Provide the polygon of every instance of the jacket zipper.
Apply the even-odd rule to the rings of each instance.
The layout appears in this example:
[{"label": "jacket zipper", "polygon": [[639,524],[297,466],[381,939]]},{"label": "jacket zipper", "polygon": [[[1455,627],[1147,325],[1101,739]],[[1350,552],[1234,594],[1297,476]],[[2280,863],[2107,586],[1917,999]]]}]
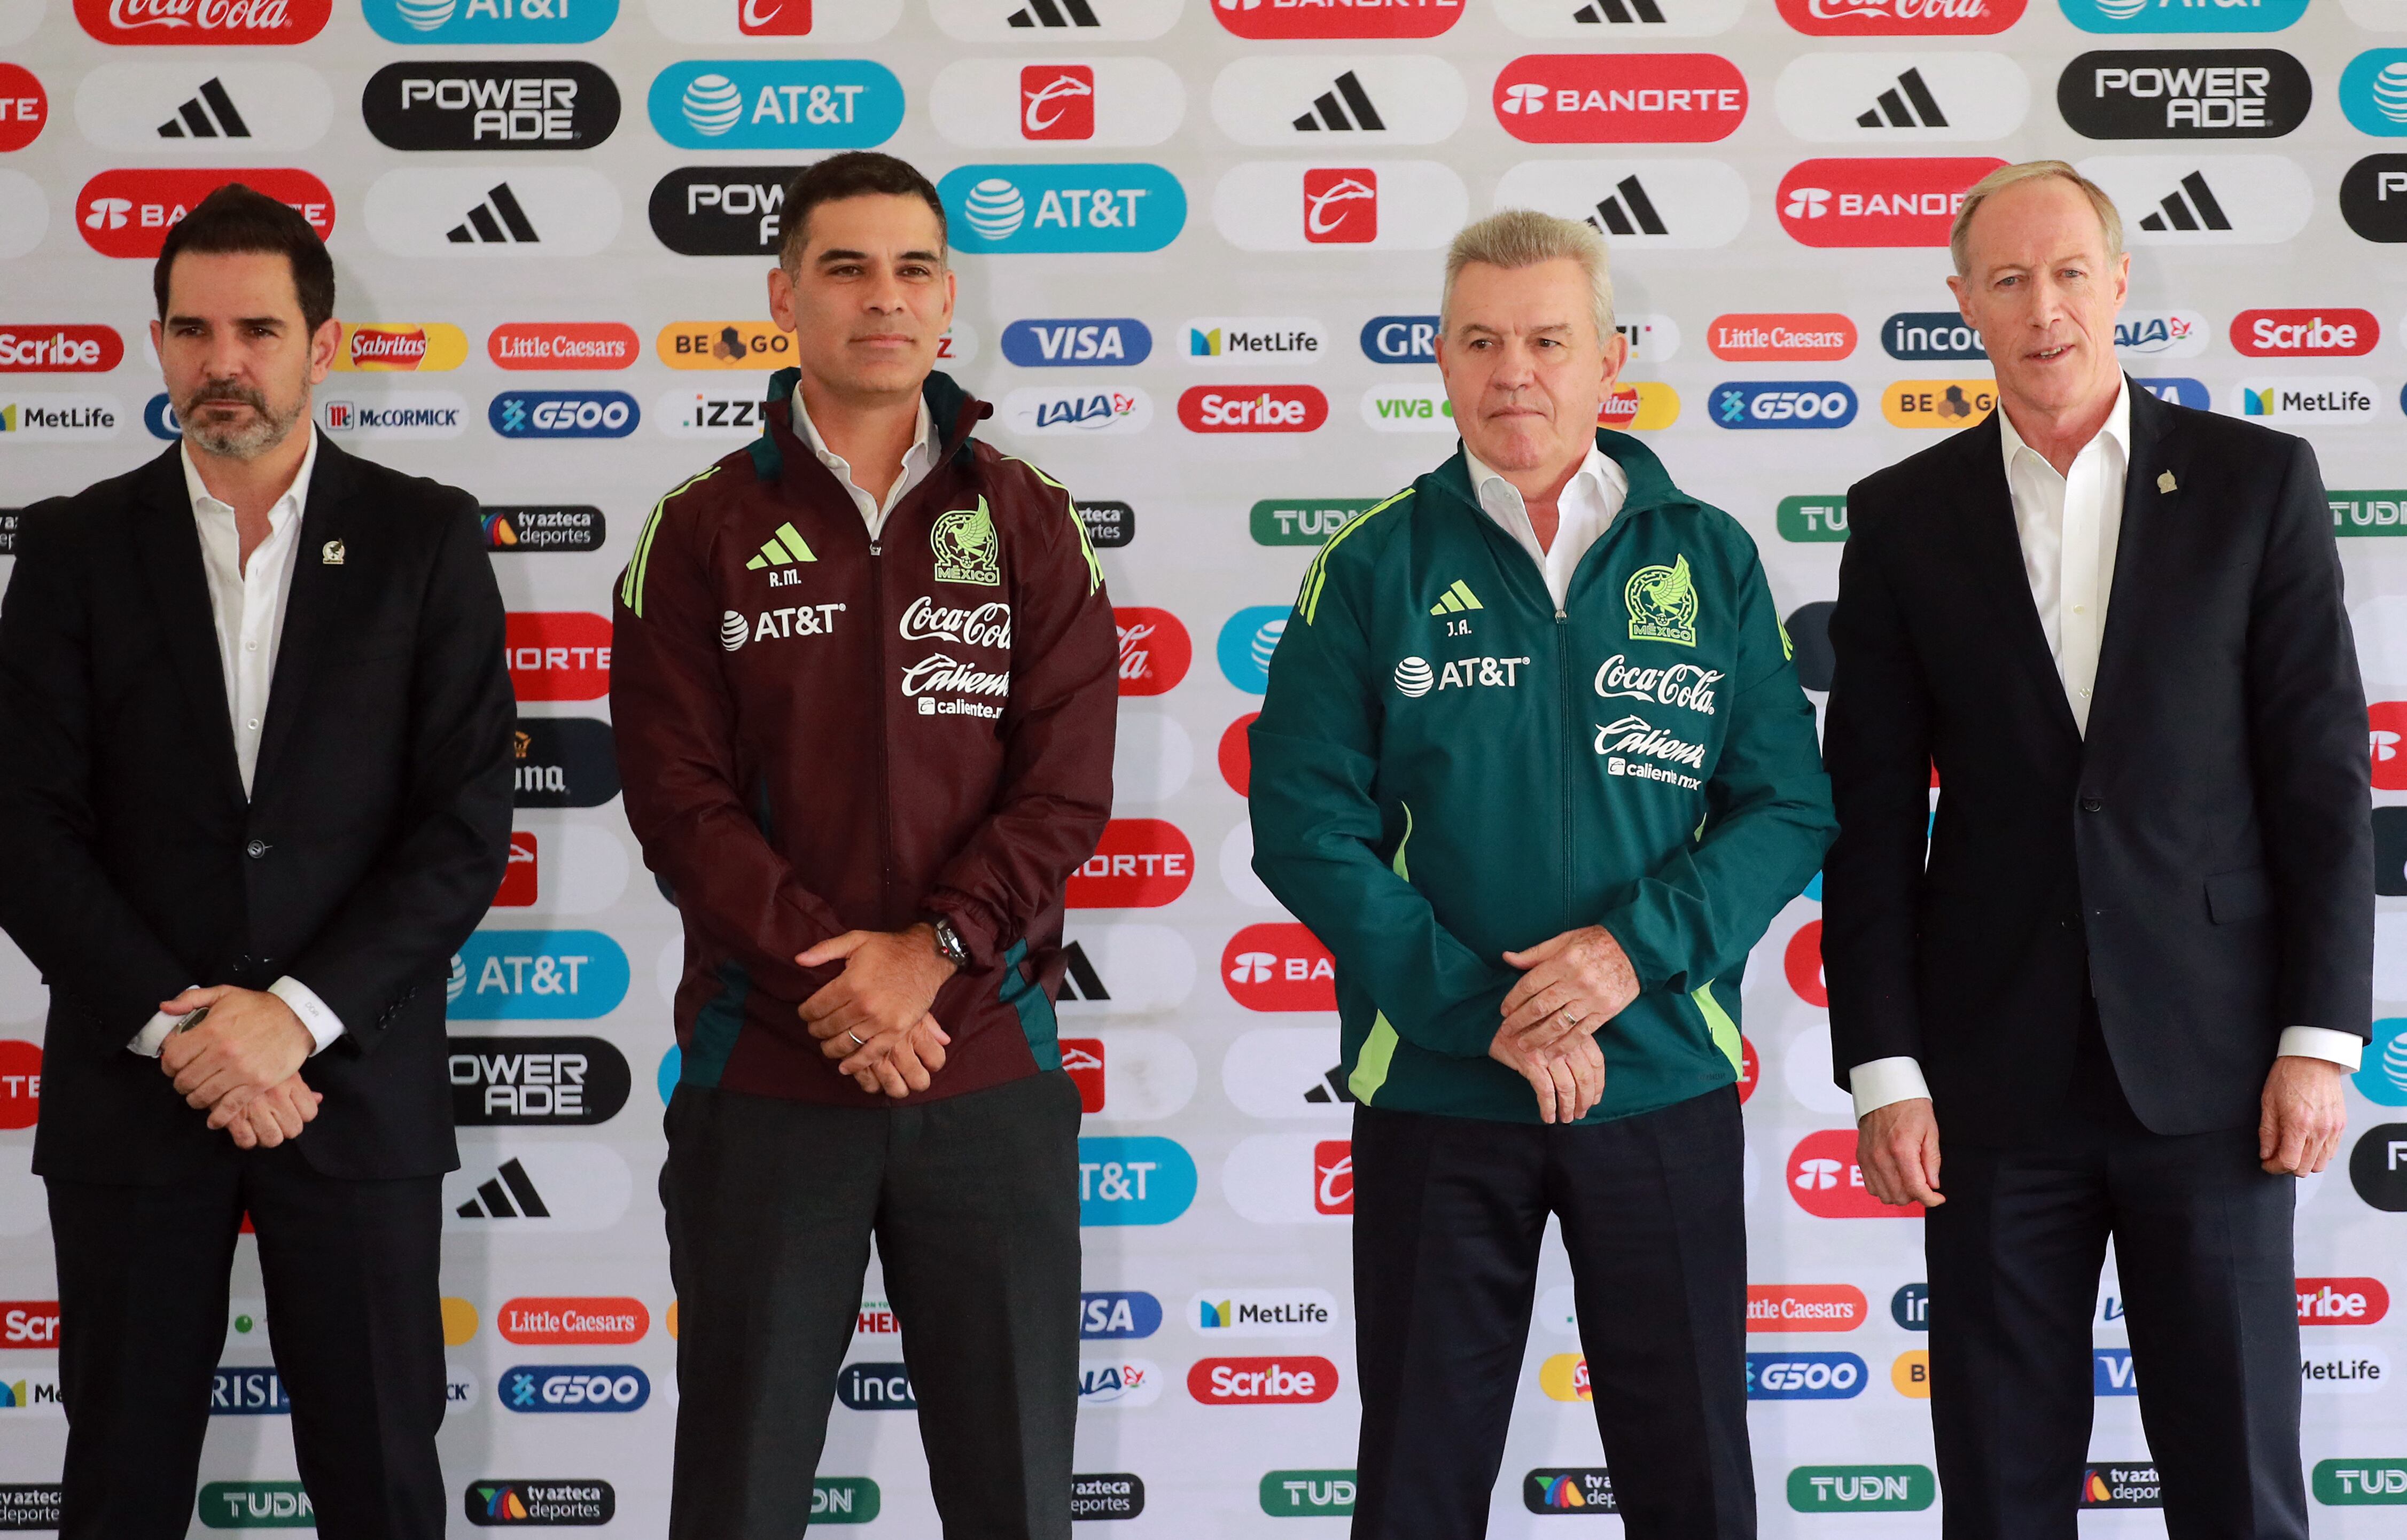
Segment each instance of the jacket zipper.
[{"label": "jacket zipper", "polygon": [[1574,733],[1572,720],[1573,697],[1570,669],[1571,658],[1566,611],[1559,606],[1555,615],[1560,703],[1560,723],[1563,748],[1560,766],[1562,837],[1558,845],[1564,852],[1561,880],[1561,923],[1557,931],[1571,927],[1574,880],[1573,875],[1577,857],[1575,827],[1574,821]]},{"label": "jacket zipper", "polygon": [[883,690],[891,665],[883,621],[882,541],[873,536],[868,547],[871,563],[871,622],[876,642],[872,654],[876,673],[871,690],[876,719],[878,832],[881,866],[880,921],[891,914],[892,873],[892,827],[890,758],[890,713]]}]

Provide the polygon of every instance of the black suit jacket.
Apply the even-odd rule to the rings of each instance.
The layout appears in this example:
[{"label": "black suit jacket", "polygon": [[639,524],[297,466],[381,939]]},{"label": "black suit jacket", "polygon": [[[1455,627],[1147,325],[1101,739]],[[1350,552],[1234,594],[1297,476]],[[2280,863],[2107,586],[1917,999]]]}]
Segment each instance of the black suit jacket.
[{"label": "black suit jacket", "polygon": [[302,1071],[325,1100],[298,1147],[320,1173],[359,1179],[436,1174],[455,1166],[444,1021],[449,961],[488,907],[506,864],[513,797],[513,697],[504,660],[504,610],[467,493],[357,459],[320,438],[249,799],[242,791],[198,534],[176,447],[127,474],[25,510],[0,630],[0,922],[50,984],[36,1170],[76,1180],[168,1180],[226,1138],[178,1097],[157,1062],[124,1048],[162,1001],[194,982],[263,987],[288,972],[317,992],[347,1028]]},{"label": "black suit jacket", "polygon": [[[2128,492],[2086,740],[2077,729],[2029,588],[1993,417],[1852,487],[1849,537],[1830,632],[1836,661],[1823,745],[1842,829],[1826,865],[1824,951],[1836,1070],[1895,1054],[1922,1061],[1944,1134],[2007,1141],[2059,1106],[2072,1071],[2085,992],[2095,994],[2101,1027],[2125,1095],[2146,1127],[2168,1136],[2253,1124],[2281,1030],[2293,1024],[2370,1035],[2373,898],[2367,718],[2330,517],[2313,451],[2301,439],[2168,403],[2131,385]],[[1943,788],[1925,855],[1932,765]]]}]

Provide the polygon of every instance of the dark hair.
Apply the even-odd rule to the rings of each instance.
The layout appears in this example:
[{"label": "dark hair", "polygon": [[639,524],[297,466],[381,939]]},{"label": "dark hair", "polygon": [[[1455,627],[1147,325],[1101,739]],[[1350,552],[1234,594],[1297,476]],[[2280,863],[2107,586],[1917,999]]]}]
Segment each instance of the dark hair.
[{"label": "dark hair", "polygon": [[946,213],[935,187],[911,164],[893,156],[873,151],[852,151],[836,154],[805,168],[788,184],[783,196],[779,263],[790,266],[801,257],[809,211],[821,204],[871,193],[920,198],[933,213],[939,228],[940,242],[948,238]]},{"label": "dark hair", "polygon": [[240,183],[229,183],[212,191],[167,232],[154,267],[153,286],[160,319],[167,318],[171,268],[180,253],[211,254],[243,253],[281,254],[288,258],[306,327],[311,335],[335,314],[335,284],[333,262],[322,241],[303,216],[291,206]]}]

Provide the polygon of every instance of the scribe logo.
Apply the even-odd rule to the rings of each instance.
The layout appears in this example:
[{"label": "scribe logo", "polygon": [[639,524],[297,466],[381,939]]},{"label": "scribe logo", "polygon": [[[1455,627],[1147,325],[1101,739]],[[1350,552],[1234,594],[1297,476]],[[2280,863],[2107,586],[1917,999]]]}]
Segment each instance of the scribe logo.
[{"label": "scribe logo", "polygon": [[1919,1204],[1889,1206],[1873,1197],[1856,1161],[1857,1133],[1851,1129],[1825,1129],[1809,1134],[1794,1147],[1787,1164],[1788,1193],[1802,1208],[1820,1219],[1919,1219],[1924,1211]]},{"label": "scribe logo", "polygon": [[1115,818],[1108,823],[1094,854],[1074,869],[1068,881],[1066,901],[1068,908],[1152,908],[1168,904],[1182,895],[1193,879],[1194,858],[1191,843],[1176,826],[1159,818]]},{"label": "scribe logo", "polygon": [[1187,629],[1172,612],[1154,607],[1126,607],[1114,609],[1119,648],[1118,692],[1122,697],[1164,694],[1182,681],[1191,665],[1192,645]]},{"label": "scribe logo", "polygon": [[1618,1513],[1608,1471],[1602,1468],[1547,1468],[1527,1471],[1520,1488],[1526,1511],[1542,1516],[1555,1516]]},{"label": "scribe logo", "polygon": [[469,1484],[463,1494],[464,1515],[471,1524],[482,1527],[515,1525],[596,1526],[608,1523],[616,1515],[615,1489],[605,1480],[583,1478],[488,1479]]},{"label": "scribe logo", "polygon": [[1464,0],[1387,0],[1382,4],[1300,4],[1295,0],[1211,0],[1212,13],[1229,32],[1254,40],[1351,38],[1426,38],[1446,32],[1464,14]]},{"label": "scribe logo", "polygon": [[506,1408],[518,1413],[623,1413],[635,1411],[648,1403],[650,1386],[643,1370],[631,1364],[572,1365],[520,1365],[505,1370],[501,1378],[501,1399]]},{"label": "scribe logo", "polygon": [[1811,1284],[1803,1285],[1749,1285],[1745,1328],[1750,1332],[1835,1332],[1855,1330],[1868,1319],[1869,1306],[1862,1290],[1848,1284]]},{"label": "scribe logo", "polygon": [[123,341],[115,329],[104,325],[63,323],[0,324],[0,373],[105,373],[115,369],[123,360]]},{"label": "scribe logo", "polygon": [[1848,1399],[1860,1395],[1869,1379],[1863,1360],[1851,1352],[1750,1352],[1746,1354],[1747,1398],[1754,1400]]},{"label": "scribe logo", "polygon": [[1710,394],[1710,417],[1718,426],[1730,430],[1837,429],[1853,422],[1859,405],[1852,389],[1838,381],[1735,381],[1716,385]]},{"label": "scribe logo", "polygon": [[2372,352],[2381,335],[2380,322],[2371,312],[2357,308],[2332,307],[2309,309],[2260,309],[2241,311],[2230,323],[2229,337],[2234,350],[2247,357],[2288,357],[2362,356]]},{"label": "scribe logo", "polygon": [[1002,332],[1001,346],[1006,360],[1018,367],[1128,366],[1144,362],[1151,355],[1152,336],[1145,323],[1133,318],[1032,318],[1011,321]]},{"label": "scribe logo", "polygon": [[1072,141],[1092,138],[1095,132],[1095,76],[1092,66],[1081,64],[1023,66],[1019,73],[1020,133],[1032,141]]},{"label": "scribe logo", "polygon": [[2358,1326],[2375,1324],[2386,1317],[2390,1300],[2386,1288],[2379,1279],[2368,1277],[2347,1278],[2302,1278],[2296,1280],[2299,1325]]},{"label": "scribe logo", "polygon": [[1317,1140],[1314,1147],[1314,1209],[1318,1214],[1350,1216],[1354,1213],[1354,1179],[1349,1140]]},{"label": "scribe logo", "polygon": [[[623,1053],[605,1039],[591,1037],[454,1037],[449,1038],[447,1059],[455,1123],[463,1126],[578,1126],[605,1123],[622,1109],[632,1088],[632,1072]],[[514,848],[512,870],[519,869]]]},{"label": "scribe logo", "polygon": [[1211,1406],[1305,1405],[1329,1401],[1338,1389],[1339,1374],[1332,1361],[1317,1356],[1204,1358],[1191,1365],[1187,1381],[1190,1395],[1201,1404]]},{"label": "scribe logo", "polygon": [[1716,358],[1727,361],[1791,361],[1833,360],[1850,357],[1859,340],[1856,325],[1847,316],[1835,313],[1732,313],[1716,317],[1708,326],[1707,346]]},{"label": "scribe logo", "polygon": [[1303,925],[1291,922],[1252,924],[1235,933],[1223,950],[1221,972],[1231,996],[1246,1009],[1258,1011],[1332,1010],[1337,1010],[1332,955]]},{"label": "scribe logo", "polygon": [[1783,227],[1801,244],[1819,247],[1903,247],[1945,246],[1967,189],[2004,162],[1993,157],[1827,158],[1801,162],[1783,177],[1775,198]]},{"label": "scribe logo", "polygon": [[301,212],[321,241],[333,234],[335,219],[335,203],[324,184],[309,172],[288,168],[152,168],[104,170],[85,183],[77,200],[79,232],[88,246],[105,257],[150,260],[158,257],[167,230],[207,195],[227,183],[241,182]]},{"label": "scribe logo", "polygon": [[1376,240],[1378,233],[1378,176],[1373,168],[1314,168],[1303,171],[1303,235],[1308,244],[1366,244]]},{"label": "scribe logo", "polygon": [[370,27],[388,42],[429,46],[495,44],[523,45],[585,43],[603,35],[616,21],[620,0],[362,0]]},{"label": "scribe logo", "polygon": [[667,324],[656,336],[655,352],[661,362],[677,370],[775,370],[794,361],[794,337],[768,322],[736,321],[683,321]]},{"label": "scribe logo", "polygon": [[60,1310],[57,1301],[16,1301],[0,1303],[0,1349],[46,1349],[57,1348],[59,1339]]},{"label": "scribe logo", "polygon": [[656,133],[669,144],[690,148],[782,149],[862,148],[883,143],[901,127],[904,98],[899,79],[883,64],[865,60],[755,59],[689,61],[671,65],[656,76],[647,96],[648,112]]},{"label": "scribe logo", "polygon": [[1787,1482],[1787,1502],[1793,1510],[1805,1513],[1830,1512],[1919,1511],[1931,1507],[1937,1497],[1937,1481],[1930,1468],[1918,1465],[1802,1466],[1791,1470]]},{"label": "scribe logo", "polygon": [[48,120],[48,96],[38,78],[21,65],[0,62],[0,153],[22,148],[38,137]]},{"label": "scribe logo", "polygon": [[1328,420],[1328,399],[1318,388],[1307,385],[1194,386],[1183,392],[1178,401],[1178,419],[1189,431],[1202,433],[1314,432]]},{"label": "scribe logo", "polygon": [[330,18],[333,0],[75,0],[75,15],[85,32],[102,43],[123,46],[285,46],[306,42],[319,35]]},{"label": "scribe logo", "polygon": [[2314,94],[2307,69],[2293,56],[2276,49],[2097,50],[2077,56],[2059,76],[2057,95],[2060,115],[2074,131],[2091,139],[2173,139],[2272,137],[2289,134],[2304,120]]},{"label": "scribe logo", "polygon": [[1746,81],[1735,65],[1716,54],[1529,54],[1514,61],[1498,73],[1491,100],[1499,121],[1513,137],[1530,143],[1657,143],[1717,141],[1730,135],[1745,119],[1749,102]]}]

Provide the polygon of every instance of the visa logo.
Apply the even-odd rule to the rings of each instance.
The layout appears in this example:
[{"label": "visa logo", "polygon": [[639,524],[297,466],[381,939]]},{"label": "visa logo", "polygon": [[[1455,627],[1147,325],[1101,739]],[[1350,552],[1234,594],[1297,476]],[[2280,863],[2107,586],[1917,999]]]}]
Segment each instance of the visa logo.
[{"label": "visa logo", "polygon": [[2094,1349],[2093,1353],[2093,1393],[2098,1396],[2137,1396],[2137,1388],[2131,1353],[2125,1349]]},{"label": "visa logo", "polygon": [[1148,359],[1153,343],[1148,327],[1133,318],[1025,320],[1012,321],[1002,333],[1002,346],[1007,360],[1019,367],[1054,367],[1076,364],[1124,366],[1140,363]]},{"label": "visa logo", "polygon": [[1161,1328],[1163,1309],[1156,1296],[1140,1290],[1082,1293],[1079,1308],[1079,1335],[1083,1340],[1148,1337]]}]

